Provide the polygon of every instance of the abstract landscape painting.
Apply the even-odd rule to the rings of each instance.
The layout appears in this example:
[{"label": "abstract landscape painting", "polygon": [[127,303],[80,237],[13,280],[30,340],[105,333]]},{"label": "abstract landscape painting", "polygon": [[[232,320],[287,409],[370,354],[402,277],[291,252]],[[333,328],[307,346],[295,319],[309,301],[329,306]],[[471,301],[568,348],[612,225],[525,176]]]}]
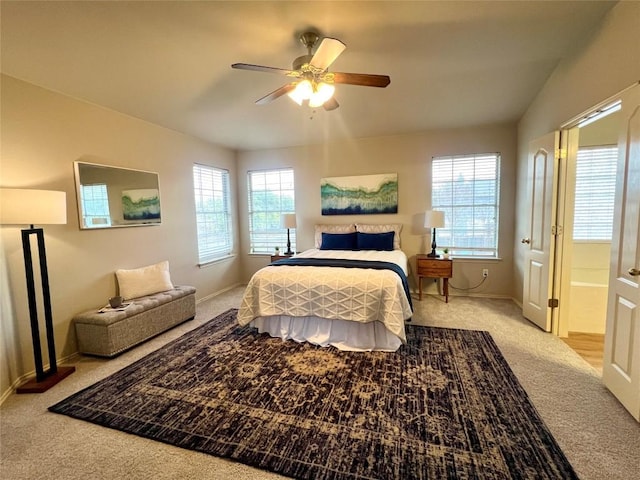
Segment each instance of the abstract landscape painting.
[{"label": "abstract landscape painting", "polygon": [[341,177],[329,177],[321,179],[321,203],[322,215],[342,215],[398,213],[398,186],[397,173],[387,174]]},{"label": "abstract landscape painting", "polygon": [[158,189],[136,189],[122,191],[122,196],[123,216],[124,220],[149,220],[158,221],[161,217],[159,193]]}]

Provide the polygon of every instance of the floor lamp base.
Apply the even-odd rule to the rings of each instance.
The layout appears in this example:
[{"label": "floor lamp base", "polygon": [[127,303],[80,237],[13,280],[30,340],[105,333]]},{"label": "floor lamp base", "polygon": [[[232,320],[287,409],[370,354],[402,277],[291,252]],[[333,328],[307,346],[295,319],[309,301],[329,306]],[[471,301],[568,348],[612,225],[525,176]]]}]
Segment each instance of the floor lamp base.
[{"label": "floor lamp base", "polygon": [[75,367],[66,367],[58,367],[56,372],[47,377],[43,380],[39,382],[34,378],[24,383],[16,389],[16,393],[20,394],[25,393],[43,393],[61,381],[75,371]]}]

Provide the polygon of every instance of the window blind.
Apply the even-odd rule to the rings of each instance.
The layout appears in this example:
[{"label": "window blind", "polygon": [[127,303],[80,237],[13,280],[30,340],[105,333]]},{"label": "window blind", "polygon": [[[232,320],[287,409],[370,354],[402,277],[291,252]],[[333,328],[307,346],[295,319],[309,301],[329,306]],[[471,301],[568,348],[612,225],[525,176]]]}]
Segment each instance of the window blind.
[{"label": "window blind", "polygon": [[106,184],[93,184],[91,185],[81,185],[81,196],[84,227],[89,228],[99,228],[111,225],[111,218],[110,214],[107,188]]},{"label": "window blind", "polygon": [[617,172],[617,165],[618,151],[617,146],[598,146],[596,147],[580,148],[577,153],[574,216],[574,229],[573,236],[574,240],[593,241],[610,241],[612,236],[614,203]]},{"label": "window blind", "polygon": [[196,164],[193,168],[198,250],[198,259],[200,264],[206,263],[231,254],[233,247],[233,240],[231,224],[229,181],[229,174],[227,170]]},{"label": "window blind", "polygon": [[[277,246],[284,252],[287,242],[287,229],[281,227],[281,214],[295,213],[295,202],[294,173],[293,169],[277,169],[271,170],[249,171],[247,175],[248,191],[250,253],[273,253]],[[295,252],[296,236],[296,229],[290,229],[291,248]]]},{"label": "window blind", "polygon": [[432,161],[432,209],[445,211],[445,227],[437,230],[437,244],[439,248],[448,248],[451,254],[458,256],[497,257],[498,253],[499,180],[500,158],[499,153],[488,153],[457,156],[434,157]]}]

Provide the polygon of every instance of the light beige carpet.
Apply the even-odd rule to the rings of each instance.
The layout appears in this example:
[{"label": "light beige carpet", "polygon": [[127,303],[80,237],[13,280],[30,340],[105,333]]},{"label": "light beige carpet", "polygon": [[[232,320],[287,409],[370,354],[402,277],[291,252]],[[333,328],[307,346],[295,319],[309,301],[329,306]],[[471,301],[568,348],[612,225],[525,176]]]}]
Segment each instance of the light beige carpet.
[{"label": "light beige carpet", "polygon": [[[239,306],[243,288],[239,287],[198,305],[197,319],[180,326],[112,360],[81,357],[74,363],[77,371],[48,392],[38,395],[11,395],[0,408],[0,479],[200,479],[271,479],[283,477],[226,460],[178,448],[48,412],[47,407],[109,375],[228,309]],[[509,300],[452,297],[447,305],[438,297],[427,296],[422,302],[414,300],[414,324],[488,330],[581,479],[631,479],[640,471],[640,427],[602,385],[598,373],[558,338],[540,331],[522,318],[519,308]]]}]

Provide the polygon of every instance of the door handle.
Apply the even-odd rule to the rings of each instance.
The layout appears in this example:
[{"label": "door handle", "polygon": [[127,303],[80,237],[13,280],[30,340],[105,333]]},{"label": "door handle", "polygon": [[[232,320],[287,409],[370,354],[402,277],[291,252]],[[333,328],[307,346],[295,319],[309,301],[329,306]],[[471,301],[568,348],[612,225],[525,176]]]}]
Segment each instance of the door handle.
[{"label": "door handle", "polygon": [[526,244],[530,244],[530,239],[528,238],[522,238],[521,241],[521,243]]},{"label": "door handle", "polygon": [[628,271],[628,274],[631,276],[640,276],[640,269],[632,268],[631,267]]}]

